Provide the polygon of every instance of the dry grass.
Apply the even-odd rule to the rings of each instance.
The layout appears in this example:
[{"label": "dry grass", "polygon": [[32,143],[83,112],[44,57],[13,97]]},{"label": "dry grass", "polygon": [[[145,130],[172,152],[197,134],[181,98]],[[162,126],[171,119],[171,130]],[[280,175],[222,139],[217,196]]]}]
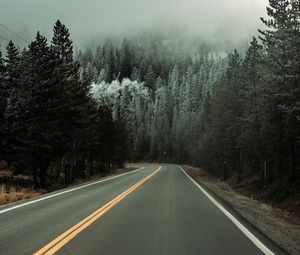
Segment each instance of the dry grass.
[{"label": "dry grass", "polygon": [[207,172],[200,168],[193,167],[188,165],[183,165],[184,169],[188,171],[191,175],[196,176],[203,177],[207,177],[209,176]]},{"label": "dry grass", "polygon": [[217,183],[217,187],[224,191],[232,192],[233,191],[232,187],[228,184],[224,182],[220,181]]},{"label": "dry grass", "polygon": [[3,184],[0,184],[0,205],[6,204],[14,202],[25,199],[27,199],[40,195],[41,193],[31,188],[27,188],[15,187],[16,186],[9,187]]},{"label": "dry grass", "polygon": [[138,169],[134,167],[125,167],[123,168],[117,169],[115,172],[115,174],[121,174],[132,171]]},{"label": "dry grass", "polygon": [[[74,186],[83,184],[91,181],[95,181],[109,176],[121,174],[132,171],[137,169],[136,167],[126,166],[123,168],[121,168],[113,170],[109,172],[98,174],[93,175],[88,177],[89,178],[83,179],[76,179],[68,186]],[[61,186],[63,187],[58,187],[55,189],[64,188],[65,188],[65,186]]]},{"label": "dry grass", "polygon": [[223,191],[230,192],[234,192],[233,188],[227,183],[219,180],[213,179],[212,179],[206,171],[200,168],[194,167],[187,165],[183,165],[184,169],[192,176],[201,178],[201,181],[205,183],[206,182],[215,186],[219,189]]}]

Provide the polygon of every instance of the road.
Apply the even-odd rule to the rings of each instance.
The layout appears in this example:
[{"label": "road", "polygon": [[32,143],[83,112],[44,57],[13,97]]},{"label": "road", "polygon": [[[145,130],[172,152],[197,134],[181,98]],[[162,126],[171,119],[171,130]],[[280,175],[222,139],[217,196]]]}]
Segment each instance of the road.
[{"label": "road", "polygon": [[22,254],[40,254],[117,255],[121,254],[152,255],[161,254],[165,255],[214,254],[230,255],[235,254],[251,255],[260,254],[273,254],[275,248],[270,246],[269,241],[255,235],[238,219],[198,186],[178,167],[174,165],[147,165],[143,168],[123,175],[105,179],[98,182],[49,194],[37,199],[22,202],[0,209],[0,255],[10,254],[15,255]]}]

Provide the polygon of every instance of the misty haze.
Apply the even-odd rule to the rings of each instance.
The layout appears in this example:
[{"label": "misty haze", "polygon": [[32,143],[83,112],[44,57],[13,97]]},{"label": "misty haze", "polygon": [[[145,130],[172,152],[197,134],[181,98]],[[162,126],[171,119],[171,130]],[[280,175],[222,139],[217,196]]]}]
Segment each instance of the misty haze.
[{"label": "misty haze", "polygon": [[[85,46],[93,39],[105,38],[107,36],[123,36],[134,35],[139,32],[146,30],[178,29],[187,31],[190,35],[203,38],[212,37],[215,39],[221,39],[232,40],[236,43],[240,40],[250,39],[253,34],[257,33],[257,28],[261,25],[259,18],[266,15],[265,8],[268,0],[228,0],[224,1],[216,0],[188,0],[184,1],[176,0],[128,0],[124,1],[120,0],[90,0],[86,1],[72,0],[54,0],[50,1],[42,0],[28,0],[24,1],[14,0],[1,0],[1,7],[0,12],[1,20],[27,40],[31,41],[34,37],[37,30],[48,38],[52,37],[52,26],[58,18],[69,28],[76,46]],[[7,31],[0,27],[1,35],[5,36],[9,39],[14,39],[16,44],[24,46],[23,42],[14,37]],[[4,42],[0,39],[1,46]]]},{"label": "misty haze", "polygon": [[217,255],[246,254],[300,254],[300,11],[300,0],[77,0],[0,0],[0,254],[8,255],[85,254],[187,255],[200,254]]}]

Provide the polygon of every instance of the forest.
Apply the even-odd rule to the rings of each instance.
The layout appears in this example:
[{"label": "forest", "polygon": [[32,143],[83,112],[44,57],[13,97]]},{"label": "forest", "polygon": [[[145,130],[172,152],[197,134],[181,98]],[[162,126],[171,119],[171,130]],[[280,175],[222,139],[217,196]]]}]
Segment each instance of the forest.
[{"label": "forest", "polygon": [[69,31],[59,20],[55,24],[53,37],[50,43],[38,32],[34,41],[21,51],[10,41],[0,59],[0,156],[15,172],[32,176],[37,186],[45,187],[58,180],[69,183],[78,178],[82,178],[122,166],[126,162],[160,162],[186,164],[202,167],[214,176],[224,179],[233,178],[238,182],[254,176],[258,185],[265,187],[276,184],[274,191],[278,199],[282,199],[292,192],[299,191],[300,143],[300,2],[291,0],[271,0],[267,9],[268,18],[262,18],[263,29],[251,41],[247,49],[227,53],[204,42],[175,37],[165,33],[144,33],[139,36],[121,39],[109,38],[96,46],[74,51]]},{"label": "forest", "polygon": [[79,64],[73,60],[73,48],[68,29],[58,20],[54,27],[54,33],[50,46],[47,42],[46,38],[38,32],[35,39],[27,48],[20,52],[11,40],[6,47],[6,58],[0,58],[1,82],[1,107],[0,120],[1,158],[10,163],[16,174],[25,174],[33,177],[35,185],[39,187],[45,187],[58,181],[68,184],[76,178],[84,178],[100,171],[104,172],[110,169],[122,166],[126,157],[126,148],[127,136],[122,123],[112,119],[111,111],[107,106],[97,104],[90,96],[90,80],[88,75],[81,71]]}]

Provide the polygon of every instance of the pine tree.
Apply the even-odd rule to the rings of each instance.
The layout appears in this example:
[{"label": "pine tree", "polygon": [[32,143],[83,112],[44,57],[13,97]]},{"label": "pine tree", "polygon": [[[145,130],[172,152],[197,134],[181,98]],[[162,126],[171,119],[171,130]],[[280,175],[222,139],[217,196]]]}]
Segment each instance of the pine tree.
[{"label": "pine tree", "polygon": [[111,46],[111,42],[108,47],[107,45],[108,48],[106,48],[105,64],[106,76],[107,74],[106,81],[109,83],[111,83],[115,77],[115,73],[114,75],[115,69],[116,67],[114,54],[112,44]]},{"label": "pine tree", "polygon": [[172,97],[174,101],[174,105],[177,105],[178,107],[179,102],[180,84],[180,77],[179,70],[177,65],[175,65],[172,71],[170,80],[171,92]]},{"label": "pine tree", "polygon": [[121,54],[119,49],[117,47],[115,50],[115,68],[114,73],[115,75],[114,80],[115,80],[120,78],[121,70]]},{"label": "pine tree", "polygon": [[110,109],[106,106],[100,106],[98,110],[96,127],[97,133],[95,137],[94,136],[94,140],[96,144],[95,150],[93,152],[94,157],[97,158],[97,156],[102,165],[103,164],[104,169],[108,170],[110,169],[110,165],[113,161],[114,151],[114,145],[111,139],[113,138],[114,133],[114,129],[112,115]]},{"label": "pine tree", "polygon": [[[89,62],[93,62],[93,54],[91,49],[89,48],[87,48],[82,56],[82,59],[80,63],[81,63],[82,67],[86,67],[86,66]],[[102,64],[101,66],[103,67],[104,65]]]},{"label": "pine tree", "polygon": [[54,52],[55,52],[57,58],[62,60],[63,63],[68,64],[72,64],[73,62],[73,44],[71,40],[70,39],[70,34],[68,30],[65,26],[66,25],[62,24],[60,20],[57,20],[54,27],[53,32],[52,44],[54,48]]},{"label": "pine tree", "polygon": [[155,89],[155,84],[156,78],[154,73],[153,70],[152,66],[150,65],[148,68],[148,70],[145,76],[145,86],[149,88],[152,93],[154,93]]},{"label": "pine tree", "polygon": [[[93,59],[93,64],[96,68],[99,71],[104,68],[103,60],[105,58],[103,57],[104,53],[103,50],[104,52],[104,46],[102,47],[99,45],[98,45],[94,54]],[[80,63],[82,63],[82,61],[77,61]]]},{"label": "pine tree", "polygon": [[73,62],[73,47],[69,32],[67,28],[58,19],[54,26],[53,33],[53,37],[51,43],[51,49],[54,53],[55,61],[56,63],[55,70],[60,76],[60,85],[65,92],[61,96],[65,96],[63,106],[66,112],[70,116],[56,116],[59,118],[67,118],[64,126],[63,127],[65,135],[62,146],[63,150],[67,150],[71,145],[72,140],[75,135],[76,129],[75,125],[78,114],[76,110],[81,105],[76,105],[77,92],[78,90],[77,82],[79,78],[79,66]]},{"label": "pine tree", "polygon": [[204,133],[208,131],[211,126],[211,121],[212,115],[211,117],[212,111],[212,100],[211,95],[208,91],[207,94],[204,100],[203,107],[203,112],[201,120],[202,120],[202,126],[201,124],[202,130],[200,130]]},{"label": "pine tree", "polygon": [[80,77],[80,67],[78,63],[73,60],[72,42],[70,38],[68,29],[58,21],[57,21],[54,28],[54,36],[52,40],[52,48],[55,53],[56,65],[57,70],[63,79],[60,84],[64,90],[66,96],[63,103],[65,111],[65,113],[69,113],[65,117],[65,122],[62,127],[62,131],[64,134],[64,144],[62,147],[67,154],[63,155],[70,166],[70,169],[65,169],[66,182],[70,182],[74,177],[74,167],[77,163],[76,155],[87,155],[87,147],[83,146],[86,132],[89,127],[90,118],[93,114],[93,103],[89,96],[90,86],[90,81],[98,79],[96,74],[97,70],[93,66],[94,77],[83,75],[86,77]]},{"label": "pine tree", "polygon": [[265,84],[263,80],[264,75],[264,54],[262,45],[260,45],[254,36],[253,39],[247,52],[242,64],[242,74],[240,99],[243,101],[242,133],[240,139],[241,144],[248,155],[254,158],[252,168],[258,170],[262,170],[262,167],[266,159],[266,153],[263,142],[262,133],[262,123],[265,112],[263,105],[264,95],[266,92]]},{"label": "pine tree", "polygon": [[88,73],[91,78],[91,81],[95,83],[96,83],[99,77],[98,71],[95,66],[91,63],[89,62],[87,65],[86,69],[85,67],[85,72]]},{"label": "pine tree", "polygon": [[46,38],[37,33],[35,41],[30,44],[28,52],[24,53],[24,62],[22,68],[21,79],[22,83],[19,89],[13,92],[6,115],[10,129],[9,135],[13,142],[13,150],[21,154],[32,168],[35,180],[37,180],[37,173],[39,173],[39,184],[43,187],[46,185],[47,171],[52,159],[56,157],[60,151],[63,135],[60,128],[64,125],[62,119],[57,118],[63,110],[64,92],[60,85],[60,74],[56,72],[56,63],[54,53],[47,44]]},{"label": "pine tree", "polygon": [[5,146],[4,127],[4,122],[5,120],[4,115],[6,110],[8,97],[7,88],[6,84],[5,75],[6,69],[4,64],[4,60],[2,57],[2,53],[0,50],[0,160],[1,158],[2,160],[5,149],[4,150]]},{"label": "pine tree", "polygon": [[7,92],[5,84],[5,79],[6,69],[5,62],[2,56],[2,52],[0,50],[0,92],[2,96],[0,97],[2,98],[7,97],[6,91]]},{"label": "pine tree", "polygon": [[120,69],[120,80],[122,80],[124,78],[131,78],[130,76],[132,72],[132,56],[129,42],[125,39],[124,39],[121,52]]},{"label": "pine tree", "polygon": [[10,41],[7,46],[6,49],[6,57],[5,61],[6,69],[7,91],[8,95],[14,88],[18,88],[20,73],[19,66],[20,68],[20,55],[18,50],[12,41]]},{"label": "pine tree", "polygon": [[240,119],[242,108],[240,108],[239,91],[240,79],[240,64],[241,60],[239,55],[236,50],[234,53],[229,55],[229,61],[227,69],[221,80],[216,83],[213,89],[212,126],[213,146],[215,155],[217,155],[216,165],[215,167],[226,180],[229,174],[229,169],[233,169],[239,173],[238,161],[240,150],[239,137],[241,129],[240,128]]},{"label": "pine tree", "polygon": [[299,7],[295,1],[279,0],[269,0],[270,7],[267,8],[268,12],[269,20],[262,19],[263,23],[267,26],[267,30],[261,31],[261,38],[266,49],[267,53],[267,59],[268,75],[266,78],[269,85],[268,109],[269,121],[268,125],[272,121],[271,127],[268,142],[270,146],[268,151],[277,160],[273,160],[271,167],[276,170],[273,175],[284,173],[284,165],[287,160],[290,166],[290,180],[295,180],[298,174],[296,168],[297,163],[296,158],[297,145],[295,142],[299,134],[299,107],[297,107],[300,95],[299,82],[299,72],[300,68],[299,53],[299,40],[300,36],[299,25]]},{"label": "pine tree", "polygon": [[134,67],[131,75],[131,79],[134,81],[141,82],[141,78],[140,75],[141,77],[140,70],[138,68]]},{"label": "pine tree", "polygon": [[145,81],[145,77],[147,73],[148,69],[148,65],[149,66],[146,60],[146,59],[143,58],[141,62],[139,67],[140,73],[141,81]]}]

